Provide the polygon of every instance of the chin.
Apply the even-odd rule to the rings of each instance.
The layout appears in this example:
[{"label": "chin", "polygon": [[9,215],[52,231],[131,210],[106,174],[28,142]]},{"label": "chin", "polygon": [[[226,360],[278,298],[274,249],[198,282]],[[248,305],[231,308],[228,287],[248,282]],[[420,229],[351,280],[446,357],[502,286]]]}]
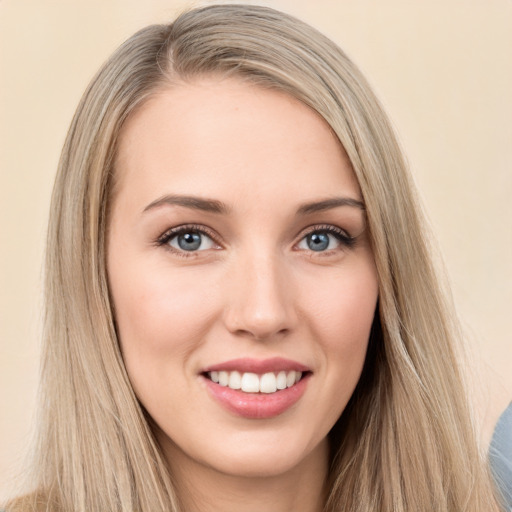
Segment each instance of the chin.
[{"label": "chin", "polygon": [[291,436],[282,436],[264,439],[259,436],[253,439],[249,437],[246,441],[237,443],[231,442],[228,450],[222,450],[220,454],[216,449],[203,454],[203,463],[217,472],[232,476],[252,478],[260,478],[275,477],[293,472],[306,464],[310,464],[310,460],[320,451],[328,451],[328,439],[323,439],[316,443],[305,442],[305,440],[295,439]]},{"label": "chin", "polygon": [[252,455],[241,457],[235,457],[223,460],[210,467],[218,472],[231,476],[246,478],[261,478],[276,477],[289,472],[300,465],[301,460],[297,458],[297,453],[291,458],[280,452],[279,457],[260,454],[256,453]]}]

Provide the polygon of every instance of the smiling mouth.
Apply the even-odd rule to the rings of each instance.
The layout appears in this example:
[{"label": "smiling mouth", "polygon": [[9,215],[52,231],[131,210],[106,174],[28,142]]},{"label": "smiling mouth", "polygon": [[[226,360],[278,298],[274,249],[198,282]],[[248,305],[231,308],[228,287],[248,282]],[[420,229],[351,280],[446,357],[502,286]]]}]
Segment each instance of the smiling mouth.
[{"label": "smiling mouth", "polygon": [[209,371],[204,373],[205,377],[218,385],[247,393],[258,393],[271,394],[294,386],[310,372],[304,372],[291,370],[291,371],[268,372],[260,375],[260,374],[250,372],[228,371]]}]

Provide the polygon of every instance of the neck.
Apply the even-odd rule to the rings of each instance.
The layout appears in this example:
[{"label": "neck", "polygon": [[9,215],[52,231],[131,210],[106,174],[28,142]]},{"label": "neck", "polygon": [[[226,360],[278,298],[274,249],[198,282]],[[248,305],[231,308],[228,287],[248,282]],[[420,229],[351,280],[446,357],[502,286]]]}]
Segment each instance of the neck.
[{"label": "neck", "polygon": [[203,465],[188,466],[186,455],[173,450],[171,469],[180,499],[183,512],[240,512],[259,512],[263,509],[267,512],[322,512],[326,497],[326,484],[328,473],[328,444],[326,439],[296,466],[283,474],[268,476],[241,476],[222,473]]}]

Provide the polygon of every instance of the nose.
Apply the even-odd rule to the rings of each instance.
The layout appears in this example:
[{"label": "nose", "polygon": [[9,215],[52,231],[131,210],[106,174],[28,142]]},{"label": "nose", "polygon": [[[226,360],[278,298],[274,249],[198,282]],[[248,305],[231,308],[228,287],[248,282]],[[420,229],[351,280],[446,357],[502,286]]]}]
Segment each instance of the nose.
[{"label": "nose", "polygon": [[230,274],[229,294],[224,312],[224,321],[227,328],[230,332],[238,336],[248,337],[258,340],[263,340],[285,335],[291,332],[296,326],[298,317],[294,301],[294,289],[290,269],[286,269],[286,264],[277,257],[270,254],[250,255],[240,260]]}]

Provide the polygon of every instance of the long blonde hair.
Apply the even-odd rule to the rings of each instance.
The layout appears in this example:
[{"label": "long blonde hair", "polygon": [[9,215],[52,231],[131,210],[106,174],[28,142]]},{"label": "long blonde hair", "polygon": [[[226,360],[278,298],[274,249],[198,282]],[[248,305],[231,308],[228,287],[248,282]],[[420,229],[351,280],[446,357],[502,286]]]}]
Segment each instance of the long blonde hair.
[{"label": "long blonde hair", "polygon": [[389,121],[360,71],[333,42],[297,19],[268,8],[244,5],[217,5],[186,12],[170,25],[152,25],[135,34],[114,53],[90,84],[75,114],[62,154],[52,200],[46,264],[46,305],[38,447],[33,484],[38,491],[9,505],[10,510],[157,512],[181,510],[170,477],[143,410],[130,387],[118,343],[107,282],[105,247],[117,141],[126,118],[160,88],[210,74],[235,77],[290,94],[319,113],[333,129],[350,158],[362,191],[379,279],[379,309],[374,322],[365,368],[353,397],[331,433],[332,461],[326,511],[362,512],[487,511],[498,510],[487,471],[475,440],[455,348],[459,331],[434,269],[423,220],[406,166]]}]

